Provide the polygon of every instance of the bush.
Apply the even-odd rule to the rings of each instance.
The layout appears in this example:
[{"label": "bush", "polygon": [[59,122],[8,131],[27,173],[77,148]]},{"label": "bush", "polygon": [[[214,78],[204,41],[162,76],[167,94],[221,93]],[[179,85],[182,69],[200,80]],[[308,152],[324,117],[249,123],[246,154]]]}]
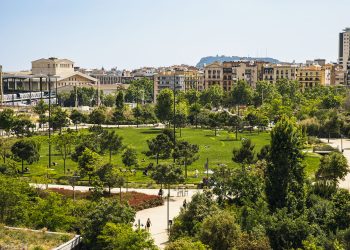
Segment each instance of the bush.
[{"label": "bush", "polygon": [[321,144],[323,145],[318,145],[313,147],[313,151],[315,152],[316,151],[329,151],[333,152],[334,150],[334,152],[339,151],[338,149],[334,148],[331,146],[327,144]]},{"label": "bush", "polygon": [[190,239],[192,238],[179,238],[179,239],[175,241],[170,243],[166,246],[165,250],[205,250],[207,249],[205,245],[199,241],[194,241]]}]

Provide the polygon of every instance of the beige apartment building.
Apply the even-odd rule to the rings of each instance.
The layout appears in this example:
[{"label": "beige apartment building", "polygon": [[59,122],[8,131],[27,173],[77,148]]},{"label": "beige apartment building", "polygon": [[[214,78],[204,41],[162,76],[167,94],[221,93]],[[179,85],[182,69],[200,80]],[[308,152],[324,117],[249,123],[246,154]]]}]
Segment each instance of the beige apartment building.
[{"label": "beige apartment building", "polygon": [[309,88],[310,88],[321,85],[325,85],[325,69],[321,66],[317,65],[313,65],[311,66],[301,67],[299,70],[297,79],[301,85],[302,89]]},{"label": "beige apartment building", "polygon": [[257,82],[262,78],[263,67],[264,63],[262,62],[245,62],[241,61],[239,62],[225,62],[221,63],[219,62],[215,62],[205,66],[204,71],[204,87],[208,88],[213,85],[217,84],[217,85],[221,86],[224,91],[228,91],[232,90],[235,84],[240,80],[245,80],[250,86],[255,87]]},{"label": "beige apartment building", "polygon": [[193,89],[200,91],[204,90],[204,77],[203,72],[199,71],[196,69],[189,69],[191,70],[180,68],[182,69],[171,69],[164,71],[162,71],[154,75],[154,100],[155,100],[160,91],[167,88],[174,90],[174,82],[176,91],[187,91]]},{"label": "beige apartment building", "polygon": [[263,74],[261,80],[268,81],[271,83],[276,83],[277,80],[281,79],[296,80],[298,72],[298,67],[295,65],[285,65],[271,64],[267,64],[263,66]]}]

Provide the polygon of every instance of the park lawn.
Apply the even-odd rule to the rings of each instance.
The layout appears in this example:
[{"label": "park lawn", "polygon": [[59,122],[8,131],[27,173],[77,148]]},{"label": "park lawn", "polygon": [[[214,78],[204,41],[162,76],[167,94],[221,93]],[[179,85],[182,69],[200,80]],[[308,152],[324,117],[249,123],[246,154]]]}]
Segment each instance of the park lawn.
[{"label": "park lawn", "polygon": [[[247,132],[238,134],[238,141],[235,140],[235,134],[223,130],[219,130],[217,136],[214,136],[214,131],[206,129],[183,128],[181,139],[177,130],[177,140],[186,140],[192,143],[199,145],[199,159],[188,167],[188,183],[197,183],[206,175],[204,165],[208,158],[209,164],[209,169],[213,169],[217,168],[219,164],[224,164],[231,168],[238,167],[238,164],[232,161],[232,149],[239,148],[241,144],[240,139],[245,138],[250,138],[255,145],[255,152],[259,152],[262,147],[270,142],[270,136],[269,132],[263,132],[259,133],[255,132],[251,133]],[[123,143],[136,149],[138,153],[138,157],[140,169],[144,168],[151,162],[156,163],[156,160],[146,156],[144,153],[148,148],[146,141],[153,138],[162,131],[161,130],[152,128],[113,128],[117,133],[123,137]],[[64,176],[63,167],[63,159],[52,145],[52,162],[56,162],[58,166],[52,166],[48,170],[48,140],[43,136],[34,136],[35,139],[41,142],[40,158],[39,162],[26,166],[30,169],[30,173],[25,175],[30,177],[39,176],[46,176],[48,172],[50,178],[58,178]],[[313,155],[309,156],[305,157],[306,172],[309,177],[314,173],[318,166],[319,158]],[[146,183],[150,182],[150,178],[142,175],[142,170],[136,172],[136,175],[129,178],[129,181],[133,182]],[[73,171],[77,169],[77,163],[72,161],[68,156],[66,163],[66,169],[71,171],[66,174],[71,175]],[[118,166],[123,167],[121,159],[121,153],[112,156],[112,163]],[[109,159],[108,153],[102,157],[102,162],[108,163]],[[160,159],[159,163],[171,163],[173,159],[168,159],[164,160]],[[200,173],[199,178],[194,178],[194,173],[197,168]]]}]

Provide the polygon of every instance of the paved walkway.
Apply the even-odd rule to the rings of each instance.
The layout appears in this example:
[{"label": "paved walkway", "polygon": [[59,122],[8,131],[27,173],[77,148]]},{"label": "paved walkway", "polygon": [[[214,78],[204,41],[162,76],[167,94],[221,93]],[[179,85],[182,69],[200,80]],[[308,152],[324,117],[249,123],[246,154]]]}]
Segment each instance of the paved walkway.
[{"label": "paved walkway", "polygon": [[[138,219],[140,222],[144,227],[148,218],[150,218],[151,222],[150,232],[154,240],[156,245],[161,249],[165,247],[168,241],[167,224],[167,201],[165,200],[164,206],[160,206],[153,208],[147,209],[137,212],[135,220],[135,224],[138,224]],[[198,191],[191,191],[187,197],[176,197],[175,191],[171,191],[171,195],[169,203],[169,217],[172,221],[174,217],[178,215],[183,205],[183,200],[184,202],[185,198],[188,203],[191,199],[192,195]]]},{"label": "paved walkway", "polygon": [[[337,148],[340,152],[342,147],[341,144],[343,144],[343,148],[344,150],[343,154],[346,158],[348,162],[349,165],[350,163],[350,139],[330,139],[328,144],[328,139],[321,139],[321,141],[330,145],[335,148]],[[344,180],[340,180],[339,183],[339,187],[350,191],[350,172],[345,178]]]},{"label": "paved walkway", "polygon": [[[139,219],[144,228],[146,222],[149,217],[152,224],[150,230],[151,235],[154,240],[156,245],[161,249],[163,249],[168,241],[167,226],[167,202],[165,198],[164,205],[160,206],[139,211],[136,214],[134,226],[137,227]],[[183,205],[183,201],[186,199],[187,202],[190,202],[191,198],[195,193],[200,192],[200,190],[194,189],[189,189],[187,195],[183,197],[177,197],[177,191],[173,189],[170,189],[169,214],[170,221],[179,214],[180,210]],[[134,191],[147,194],[154,195],[158,195],[158,189],[141,189],[129,188],[128,191]],[[60,188],[69,190],[73,190],[72,186],[67,185],[63,185],[49,184],[48,187],[51,188]],[[76,186],[74,190],[81,191],[88,191],[90,187],[88,186]],[[34,186],[44,189],[46,188],[46,184],[31,184]],[[112,193],[119,193],[119,187],[111,190]],[[164,189],[164,195],[167,195],[167,190]],[[126,192],[126,189],[122,187],[122,192]]]}]

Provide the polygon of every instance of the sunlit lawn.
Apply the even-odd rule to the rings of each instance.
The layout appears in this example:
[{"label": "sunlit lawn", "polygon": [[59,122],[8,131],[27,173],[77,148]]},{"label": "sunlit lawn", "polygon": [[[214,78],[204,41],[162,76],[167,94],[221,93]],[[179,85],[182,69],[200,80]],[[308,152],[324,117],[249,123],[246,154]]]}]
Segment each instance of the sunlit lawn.
[{"label": "sunlit lawn", "polygon": [[[218,131],[217,136],[214,136],[214,131],[207,129],[197,129],[187,128],[182,130],[182,138],[179,137],[179,131],[177,131],[177,138],[181,140],[186,140],[192,143],[199,145],[199,159],[188,167],[188,182],[199,182],[205,174],[204,165],[208,157],[209,163],[209,169],[213,169],[217,168],[219,164],[224,164],[230,167],[238,167],[238,165],[232,161],[232,152],[233,148],[239,148],[241,144],[240,141],[241,138],[250,138],[255,145],[255,151],[258,152],[263,145],[269,144],[270,136],[269,132],[240,133],[236,142],[235,135],[226,131]],[[137,172],[135,176],[131,177],[129,181],[146,183],[150,180],[149,177],[143,176],[142,171],[151,161],[155,164],[155,160],[148,157],[143,153],[148,149],[147,140],[155,137],[162,130],[150,128],[122,128],[116,129],[117,133],[123,137],[124,144],[134,147],[137,151],[140,168]],[[63,176],[63,159],[52,146],[52,162],[58,163],[57,166],[47,169],[48,161],[48,144],[45,136],[36,136],[36,139],[41,141],[41,157],[39,162],[32,165],[27,165],[31,172],[26,176],[43,176],[49,173],[50,178],[57,178]],[[314,155],[305,158],[307,175],[312,175],[317,168],[320,158]],[[70,174],[77,169],[77,163],[68,158],[66,163],[67,169],[70,169]],[[123,168],[120,154],[112,156],[112,162]],[[109,158],[108,153],[102,157],[102,162],[108,162]],[[194,178],[195,168],[201,173],[198,179]],[[160,163],[172,162],[172,158],[165,160],[160,160]]]}]

